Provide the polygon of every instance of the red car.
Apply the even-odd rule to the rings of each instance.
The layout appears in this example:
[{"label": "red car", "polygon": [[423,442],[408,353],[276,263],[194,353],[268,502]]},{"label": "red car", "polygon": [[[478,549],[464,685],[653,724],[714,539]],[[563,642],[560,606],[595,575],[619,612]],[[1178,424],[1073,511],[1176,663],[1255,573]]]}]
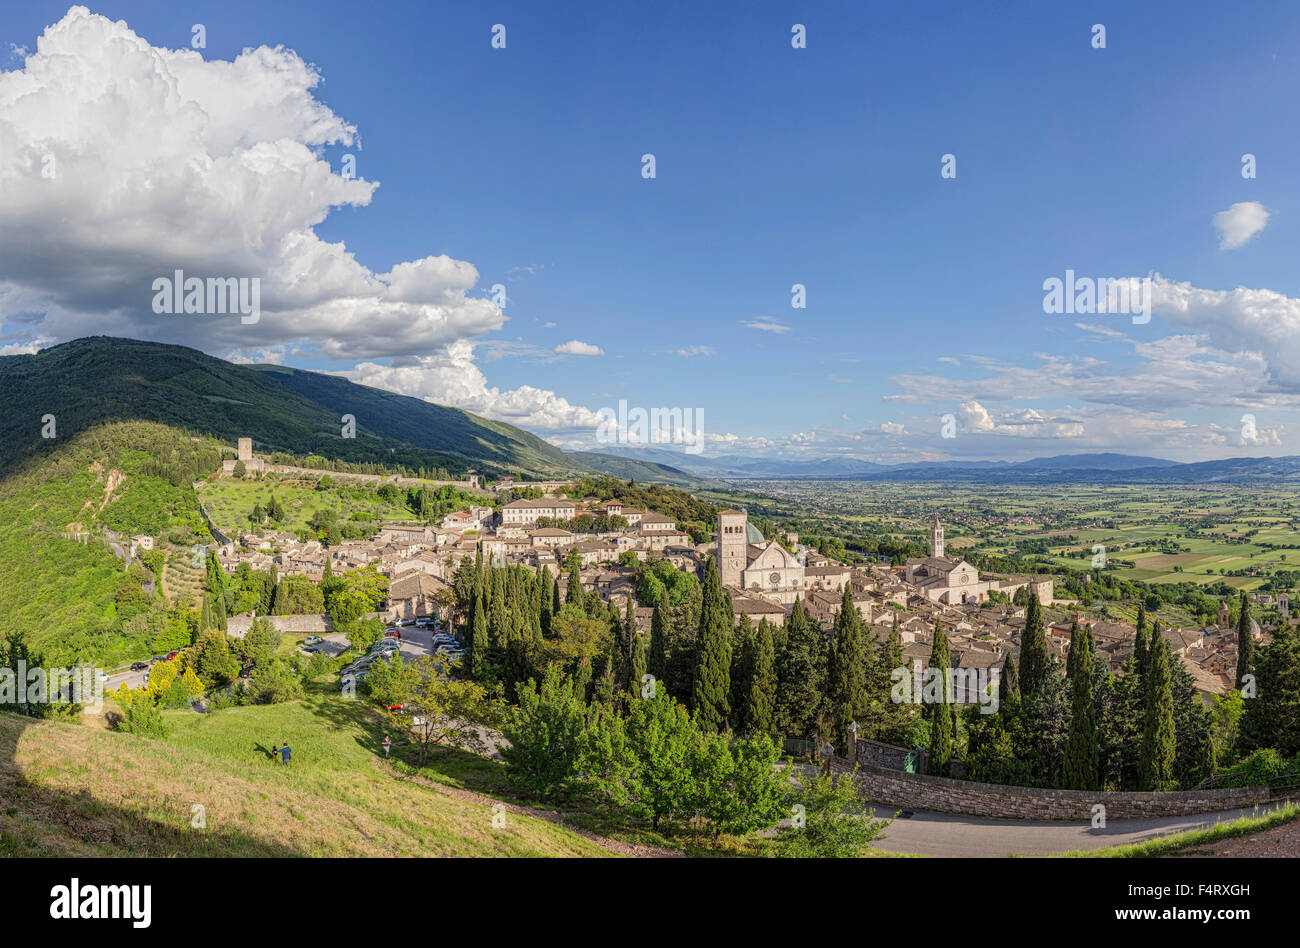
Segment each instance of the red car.
[{"label": "red car", "polygon": [[166,655],[164,660],[169,661],[175,658],[178,654],[178,650],[173,650]]},{"label": "red car", "polygon": [[396,638],[399,643],[401,640],[400,630],[393,628],[395,629],[386,629],[384,635],[385,638]]}]

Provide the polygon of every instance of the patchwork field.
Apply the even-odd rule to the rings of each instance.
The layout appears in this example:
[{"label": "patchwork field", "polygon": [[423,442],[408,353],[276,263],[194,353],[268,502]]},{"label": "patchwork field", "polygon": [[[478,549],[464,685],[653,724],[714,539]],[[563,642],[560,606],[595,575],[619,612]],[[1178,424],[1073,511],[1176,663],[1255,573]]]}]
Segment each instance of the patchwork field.
[{"label": "patchwork field", "polygon": [[919,554],[928,542],[928,527],[937,516],[943,521],[948,549],[966,554],[1017,559],[1030,568],[1095,572],[1094,558],[1104,551],[1107,567],[1121,577],[1155,583],[1223,584],[1234,589],[1286,588],[1300,579],[1300,490],[1294,487],[1053,485],[991,485],[830,481],[764,482],[762,501],[718,492],[712,500],[746,505],[752,516],[767,518],[809,534],[827,533],[872,542],[882,538],[914,544]]}]

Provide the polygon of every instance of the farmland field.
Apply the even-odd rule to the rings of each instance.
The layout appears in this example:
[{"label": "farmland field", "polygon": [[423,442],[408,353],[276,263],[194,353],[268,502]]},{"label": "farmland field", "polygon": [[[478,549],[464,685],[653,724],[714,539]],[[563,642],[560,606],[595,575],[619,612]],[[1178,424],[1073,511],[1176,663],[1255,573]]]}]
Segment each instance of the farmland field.
[{"label": "farmland field", "polygon": [[763,499],[718,493],[714,500],[746,505],[752,515],[805,533],[928,543],[928,526],[937,516],[944,525],[948,551],[1029,560],[1028,565],[1044,570],[1096,571],[1101,563],[1124,578],[1156,583],[1224,584],[1235,589],[1256,590],[1274,581],[1284,584],[1300,567],[1300,488],[1284,487],[1109,485],[991,485],[830,481],[774,481],[753,485]]}]

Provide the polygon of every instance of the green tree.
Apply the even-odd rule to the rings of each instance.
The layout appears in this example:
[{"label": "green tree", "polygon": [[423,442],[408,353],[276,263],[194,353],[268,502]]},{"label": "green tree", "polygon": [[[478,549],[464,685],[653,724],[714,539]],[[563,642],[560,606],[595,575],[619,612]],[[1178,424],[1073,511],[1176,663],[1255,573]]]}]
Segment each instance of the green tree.
[{"label": "green tree", "polygon": [[730,602],[721,587],[715,561],[710,558],[703,583],[699,643],[692,690],[692,710],[706,729],[719,730],[726,724],[731,709],[729,703],[731,658],[732,612]]},{"label": "green tree", "polygon": [[822,704],[826,675],[826,648],[824,635],[806,619],[801,602],[797,600],[786,623],[786,644],[778,659],[777,727],[781,735],[802,738],[811,736]]},{"label": "green tree", "polygon": [[1250,608],[1245,591],[1243,589],[1240,594],[1238,623],[1237,624],[1237,662],[1235,686],[1236,690],[1243,690],[1244,677],[1253,671],[1253,654],[1254,648],[1251,627],[1251,619]]},{"label": "green tree", "polygon": [[651,625],[650,646],[647,664],[648,672],[658,681],[665,681],[668,673],[667,642],[668,634],[667,621],[664,609],[659,606],[654,606]]},{"label": "green tree", "polygon": [[1067,788],[1081,790],[1100,790],[1099,754],[1093,693],[1093,675],[1094,647],[1091,625],[1079,630],[1076,625],[1072,635],[1067,667],[1067,679],[1071,693],[1071,716],[1064,761],[1064,781]]},{"label": "green tree", "polygon": [[928,747],[928,767],[930,774],[948,776],[953,753],[955,730],[953,696],[950,689],[949,673],[951,665],[949,640],[940,623],[936,621],[931,654],[926,678],[940,686],[938,700],[930,700],[933,685],[927,683],[925,692],[927,699],[925,706],[930,725],[931,737]]},{"label": "green tree", "polygon": [[1143,681],[1145,695],[1141,751],[1139,762],[1139,789],[1145,791],[1173,789],[1176,743],[1170,673],[1170,654],[1167,640],[1157,633],[1153,635],[1148,672]]},{"label": "green tree", "polygon": [[554,799],[568,790],[581,747],[587,716],[586,704],[574,693],[574,681],[553,667],[547,670],[540,684],[531,679],[518,689],[518,706],[507,711],[502,732],[509,745],[501,751],[511,775],[521,784],[544,799]]},{"label": "green tree", "polygon": [[836,729],[836,744],[847,748],[850,724],[860,717],[865,717],[868,705],[866,686],[868,663],[867,656],[862,639],[861,616],[853,602],[850,586],[845,584],[840,607],[835,616],[830,661],[828,688],[831,709]]},{"label": "green tree", "polygon": [[756,645],[749,689],[744,712],[746,733],[751,736],[764,735],[775,737],[775,710],[777,682],[773,636],[770,623],[764,618],[759,623],[755,638]]},{"label": "green tree", "polygon": [[1272,643],[1259,649],[1253,664],[1253,673],[1256,677],[1256,697],[1244,699],[1244,709],[1240,723],[1240,748],[1245,753],[1271,747],[1288,758],[1300,753],[1300,638],[1288,623],[1284,623],[1274,631]]},{"label": "green tree", "polygon": [[1029,697],[1039,690],[1047,676],[1050,663],[1050,655],[1046,640],[1041,609],[1037,595],[1030,592],[1026,612],[1026,619],[1020,648],[1019,675],[1020,690],[1025,697]]}]

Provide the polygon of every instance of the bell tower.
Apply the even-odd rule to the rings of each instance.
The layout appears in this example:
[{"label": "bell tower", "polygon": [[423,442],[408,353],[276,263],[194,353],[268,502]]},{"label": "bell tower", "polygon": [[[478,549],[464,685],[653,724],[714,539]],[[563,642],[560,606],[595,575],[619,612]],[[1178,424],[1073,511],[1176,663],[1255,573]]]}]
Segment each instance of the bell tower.
[{"label": "bell tower", "polygon": [[944,532],[937,516],[930,530],[930,542],[931,556],[937,558],[943,558],[945,555]]},{"label": "bell tower", "polygon": [[722,585],[737,587],[742,586],[742,573],[748,563],[747,552],[747,514],[743,511],[729,509],[719,511],[717,529],[717,550],[719,577]]}]

